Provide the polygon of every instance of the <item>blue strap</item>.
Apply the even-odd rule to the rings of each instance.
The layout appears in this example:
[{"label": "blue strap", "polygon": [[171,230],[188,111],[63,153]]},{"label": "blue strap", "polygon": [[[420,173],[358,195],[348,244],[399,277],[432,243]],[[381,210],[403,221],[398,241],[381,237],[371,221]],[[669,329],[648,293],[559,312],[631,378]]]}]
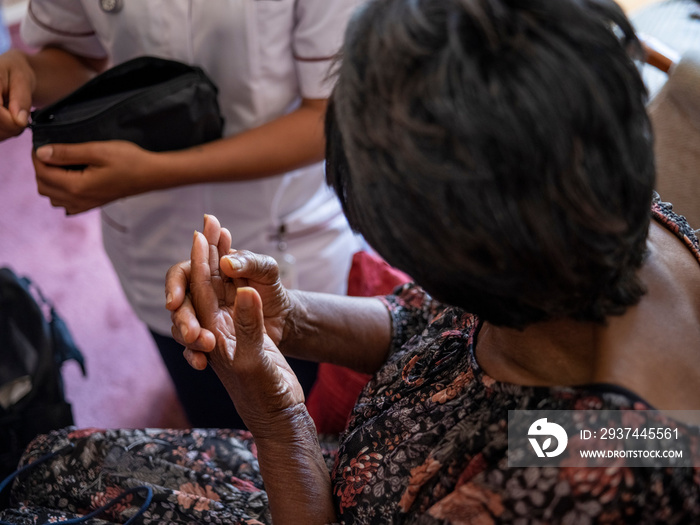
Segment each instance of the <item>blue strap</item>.
[{"label": "blue strap", "polygon": [[50,335],[54,344],[56,362],[60,365],[64,362],[70,360],[75,360],[80,366],[83,376],[87,376],[83,355],[76,345],[66,324],[55,309],[53,303],[45,297],[41,290],[27,276],[18,277],[19,283],[29,295],[33,297],[41,307],[42,305],[48,308],[50,315],[48,322],[50,330]]},{"label": "blue strap", "polygon": [[51,334],[55,346],[56,358],[59,365],[65,361],[72,360],[76,361],[80,366],[83,376],[87,375],[84,358],[81,352],[77,347],[65,322],[50,304],[51,321],[49,322]]},{"label": "blue strap", "polygon": [[71,443],[63,447],[45,455],[31,463],[27,464],[6,477],[0,484],[0,493],[18,476],[27,470],[47,461],[64,452],[75,447],[74,443]]},{"label": "blue strap", "polygon": [[[52,523],[69,524],[76,524],[83,523],[88,520],[101,514],[129,495],[136,492],[144,490],[147,491],[147,496],[139,511],[123,524],[127,525],[131,524],[146,511],[152,500],[154,494],[150,486],[139,486],[127,490],[123,492],[118,496],[106,504],[90,513],[80,517],[62,521],[54,522]],[[52,525],[47,523],[43,525]]]}]

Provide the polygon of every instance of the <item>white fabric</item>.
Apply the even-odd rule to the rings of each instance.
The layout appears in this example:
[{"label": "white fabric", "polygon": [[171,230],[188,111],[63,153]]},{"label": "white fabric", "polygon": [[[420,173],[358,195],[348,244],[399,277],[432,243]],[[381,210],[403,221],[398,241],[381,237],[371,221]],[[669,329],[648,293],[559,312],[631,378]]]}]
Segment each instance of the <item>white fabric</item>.
[{"label": "white fabric", "polygon": [[[29,46],[58,45],[77,54],[93,57],[109,56],[114,65],[138,56],[150,55],[177,60],[202,67],[218,87],[227,136],[276,119],[298,105],[300,98],[326,98],[332,87],[327,78],[332,59],[341,44],[347,20],[361,0],[124,0],[120,13],[104,13],[98,0],[32,0],[21,28],[21,35]],[[344,293],[352,254],[359,243],[348,227],[336,198],[326,186],[321,163],[285,175],[255,181],[194,185],[140,195],[111,203],[102,209],[104,243],[127,296],[139,317],[155,330],[166,335],[170,333],[170,318],[164,307],[164,276],[171,264],[189,257],[193,230],[201,228],[204,213],[215,214],[232,233],[234,247],[276,255],[275,234],[283,222],[289,234],[288,251],[296,258],[300,289]]]}]

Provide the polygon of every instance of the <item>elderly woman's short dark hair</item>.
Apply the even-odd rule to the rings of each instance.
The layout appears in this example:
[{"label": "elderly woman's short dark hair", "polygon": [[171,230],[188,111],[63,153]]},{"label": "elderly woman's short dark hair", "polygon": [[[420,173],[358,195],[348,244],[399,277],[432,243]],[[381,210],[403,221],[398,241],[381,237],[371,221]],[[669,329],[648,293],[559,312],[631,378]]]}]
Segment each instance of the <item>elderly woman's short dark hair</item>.
[{"label": "elderly woman's short dark hair", "polygon": [[436,298],[475,313],[495,324],[518,327],[542,320],[565,317],[600,322],[638,302],[644,291],[636,275],[644,259],[654,181],[651,130],[645,110],[646,92],[629,51],[639,48],[631,26],[617,4],[603,0],[373,0],[360,10],[349,27],[327,120],[327,172],[352,225],[390,263],[409,274]]}]

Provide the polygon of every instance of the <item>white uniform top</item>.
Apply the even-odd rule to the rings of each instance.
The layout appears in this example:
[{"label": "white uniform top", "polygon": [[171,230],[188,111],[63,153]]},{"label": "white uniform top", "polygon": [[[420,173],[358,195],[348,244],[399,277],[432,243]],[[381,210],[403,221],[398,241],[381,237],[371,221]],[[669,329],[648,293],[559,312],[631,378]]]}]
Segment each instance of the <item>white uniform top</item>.
[{"label": "white uniform top", "polygon": [[[57,45],[79,55],[96,58],[109,56],[113,65],[145,54],[197,65],[207,73],[219,89],[219,101],[225,121],[225,135],[231,135],[270,121],[297,107],[301,98],[327,98],[332,86],[326,78],[334,56],[341,44],[347,20],[361,0],[123,0],[123,8],[114,14],[102,11],[99,0],[31,0],[21,28],[21,37],[31,46]],[[214,214],[231,231],[234,247],[278,256],[277,233],[283,223],[287,232],[287,251],[296,259],[297,287],[308,290],[344,293],[352,254],[359,247],[341,212],[337,199],[326,186],[322,162],[281,176],[251,181],[193,185],[143,194],[114,202],[102,208],[103,241],[125,292],[137,315],[155,331],[170,335],[170,317],[164,306],[164,277],[171,264],[189,258],[193,231],[201,228],[204,213]]]}]

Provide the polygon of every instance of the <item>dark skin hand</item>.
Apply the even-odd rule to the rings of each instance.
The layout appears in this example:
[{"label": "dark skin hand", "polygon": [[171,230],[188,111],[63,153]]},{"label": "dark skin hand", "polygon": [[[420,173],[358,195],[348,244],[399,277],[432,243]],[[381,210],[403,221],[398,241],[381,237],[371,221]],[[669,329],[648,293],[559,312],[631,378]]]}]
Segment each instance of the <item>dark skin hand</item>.
[{"label": "dark skin hand", "polygon": [[[39,192],[50,199],[53,206],[65,208],[67,214],[77,214],[103,205],[118,199],[148,192],[199,183],[250,180],[281,174],[322,160],[325,142],[322,123],[326,105],[326,99],[302,99],[299,108],[258,127],[195,147],[176,151],[158,152],[147,151],[132,143],[114,140],[73,144],[51,144],[37,149],[33,157]],[[63,167],[73,165],[86,165],[82,171],[67,170]]]},{"label": "dark skin hand", "polygon": [[[282,286],[274,258],[245,251],[230,250],[230,235],[213,216],[206,216],[203,235],[225,255],[220,260],[218,271],[228,287],[246,285],[255,289],[262,299],[266,332],[285,355],[320,362],[327,362],[342,365],[364,373],[373,373],[383,364],[389,349],[391,334],[391,321],[386,307],[377,298],[352,297],[288,290]],[[212,333],[200,323],[188,294],[192,270],[191,261],[184,261],[171,267],[166,277],[166,306],[171,312],[173,337],[187,348],[186,357],[193,368],[203,369],[207,364],[206,355],[214,349],[215,339]],[[229,290],[228,301],[235,297],[235,292]]]},{"label": "dark skin hand", "polygon": [[30,54],[14,49],[0,55],[0,141],[16,136],[23,132],[27,125],[30,112],[33,106],[39,107],[57,100],[80,86],[105,68],[107,59],[95,59],[73,55],[58,48],[47,47],[34,54]]},{"label": "dark skin hand", "polygon": [[198,232],[194,234],[189,273],[189,297],[199,323],[214,339],[213,349],[206,354],[206,359],[226,388],[237,410],[255,438],[260,469],[264,481],[273,519],[277,523],[332,523],[336,518],[331,496],[330,478],[318,442],[314,424],[305,408],[303,390],[285,359],[267,332],[263,312],[263,301],[257,290],[241,280],[237,282],[222,274],[219,265],[221,251],[227,254],[231,237],[222,231],[214,217],[208,217],[205,226],[206,235]]},{"label": "dark skin hand", "polygon": [[[275,345],[279,345],[287,328],[287,320],[292,308],[292,300],[288,292],[282,285],[276,263],[271,257],[257,255],[247,251],[231,250],[231,235],[227,229],[221,227],[216,217],[207,214],[204,221],[203,234],[211,247],[216,246],[217,252],[224,255],[211,271],[223,306],[233,305],[238,287],[250,286],[258,292],[264,305],[264,322],[266,331]],[[191,285],[192,265],[190,260],[171,267],[166,280],[173,285],[166,292],[166,307],[173,312],[173,337],[187,348],[185,356],[192,367],[201,370],[207,366],[206,353],[213,351],[216,342],[214,334],[202,325],[194,313],[191,297],[187,292]]]}]

